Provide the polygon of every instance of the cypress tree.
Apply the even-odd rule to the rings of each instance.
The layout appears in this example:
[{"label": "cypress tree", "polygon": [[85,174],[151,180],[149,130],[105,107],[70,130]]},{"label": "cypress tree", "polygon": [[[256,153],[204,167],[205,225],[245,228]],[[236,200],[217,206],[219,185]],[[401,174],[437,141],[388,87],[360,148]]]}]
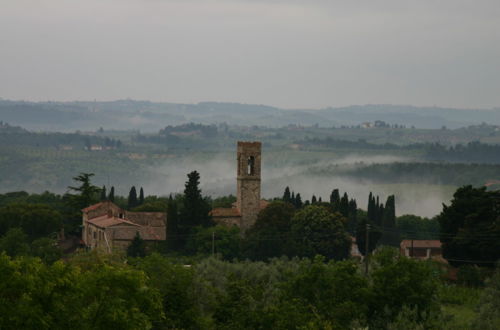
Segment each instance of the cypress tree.
[{"label": "cypress tree", "polygon": [[104,184],[101,190],[100,200],[103,201],[105,201],[107,199],[106,194],[106,187]]},{"label": "cypress tree", "polygon": [[202,196],[199,186],[200,175],[197,171],[193,171],[188,174],[188,180],[185,184],[183,203],[183,207],[181,211],[180,218],[182,226],[193,227],[198,225],[209,226],[211,222],[209,215],[210,206]]},{"label": "cypress tree", "polygon": [[383,225],[384,210],[384,206],[382,202],[381,204],[379,204],[377,212],[377,220],[376,224],[380,227],[384,226]]},{"label": "cypress tree", "polygon": [[298,209],[302,208],[303,204],[302,202],[300,193],[296,193],[298,194],[295,197],[295,205],[297,209]]},{"label": "cypress tree", "polygon": [[330,197],[330,202],[332,205],[334,211],[339,211],[340,203],[340,196],[339,191],[338,189],[334,189],[331,194]]},{"label": "cypress tree", "polygon": [[347,193],[344,193],[344,194],[340,201],[339,210],[338,210],[344,217],[348,217],[349,211],[349,201]]},{"label": "cypress tree", "polygon": [[139,205],[145,204],[144,203],[144,192],[142,187],[140,188],[139,201]]},{"label": "cypress tree", "polygon": [[390,195],[387,199],[383,215],[383,226],[386,228],[395,228],[396,226],[395,204],[395,197],[394,195]]},{"label": "cypress tree", "polygon": [[382,243],[387,245],[398,246],[400,242],[400,236],[397,230],[396,226],[395,203],[395,195],[390,195],[387,199],[383,213],[382,225],[384,230],[384,233],[382,237]]},{"label": "cypress tree", "polygon": [[139,232],[136,232],[136,235],[127,249],[127,255],[130,257],[145,257],[146,253],[145,243],[143,239],[140,237]]},{"label": "cypress tree", "polygon": [[289,203],[291,202],[291,196],[289,187],[287,186],[285,189],[283,196],[283,201]]},{"label": "cypress tree", "polygon": [[314,195],[313,195],[311,200],[311,204],[316,204],[317,202],[316,196]]},{"label": "cypress tree", "polygon": [[321,195],[318,199],[318,203],[322,203],[322,200]]},{"label": "cypress tree", "polygon": [[109,201],[114,202],[115,198],[115,193],[114,186],[112,186],[109,193],[108,198]]},{"label": "cypress tree", "polygon": [[128,198],[128,208],[131,209],[137,206],[138,204],[137,194],[135,186],[132,186],[132,187],[130,190]]},{"label": "cypress tree", "polygon": [[291,197],[291,202],[296,208],[296,203],[295,194],[292,190]]},{"label": "cypress tree", "polygon": [[375,222],[376,214],[375,216],[376,211],[375,210],[376,206],[375,205],[375,201],[372,192],[370,192],[369,195],[368,199],[367,216],[369,223],[373,223]]},{"label": "cypress tree", "polygon": [[366,242],[366,235],[367,223],[368,219],[365,219],[357,223],[356,234],[356,241],[358,249],[363,256],[371,253],[376,247],[381,236],[381,232],[376,228],[372,225],[368,233],[369,239],[368,244],[369,242],[368,250],[367,252],[365,248]]},{"label": "cypress tree", "polygon": [[355,199],[351,199],[349,202],[348,207],[349,211],[348,212],[348,223],[347,230],[352,234],[354,234],[356,230],[357,222],[357,204]]}]

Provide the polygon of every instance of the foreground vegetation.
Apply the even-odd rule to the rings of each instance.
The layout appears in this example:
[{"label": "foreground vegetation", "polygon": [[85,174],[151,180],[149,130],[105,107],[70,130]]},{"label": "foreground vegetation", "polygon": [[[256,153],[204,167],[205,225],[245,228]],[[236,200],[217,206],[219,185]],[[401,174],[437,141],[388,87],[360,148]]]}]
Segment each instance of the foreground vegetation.
[{"label": "foreground vegetation", "polygon": [[321,257],[298,259],[279,258],[264,262],[229,262],[214,258],[202,259],[186,266],[181,258],[167,258],[157,254],[135,259],[116,255],[104,256],[94,252],[77,254],[67,260],[45,265],[39,258],[21,257],[12,259],[4,254],[0,256],[0,328],[56,329],[65,328],[86,329],[91,328],[138,329],[355,329],[368,327],[372,329],[497,329],[500,321],[497,311],[500,306],[500,272],[496,272],[484,289],[467,288],[448,283],[440,278],[440,268],[431,262],[410,260],[383,249],[373,256],[369,276],[362,275],[360,264],[354,261],[327,262]]}]

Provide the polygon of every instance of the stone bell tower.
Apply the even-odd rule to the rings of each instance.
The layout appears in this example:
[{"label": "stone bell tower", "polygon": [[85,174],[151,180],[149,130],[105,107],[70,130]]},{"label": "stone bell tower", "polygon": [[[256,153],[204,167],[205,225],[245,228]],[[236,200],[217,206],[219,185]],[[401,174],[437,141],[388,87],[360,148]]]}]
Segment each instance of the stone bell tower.
[{"label": "stone bell tower", "polygon": [[240,228],[244,231],[251,227],[255,222],[260,209],[261,177],[261,142],[244,142],[238,141],[237,146],[237,160],[238,164],[237,169],[237,199],[236,206],[240,213],[241,219]]}]

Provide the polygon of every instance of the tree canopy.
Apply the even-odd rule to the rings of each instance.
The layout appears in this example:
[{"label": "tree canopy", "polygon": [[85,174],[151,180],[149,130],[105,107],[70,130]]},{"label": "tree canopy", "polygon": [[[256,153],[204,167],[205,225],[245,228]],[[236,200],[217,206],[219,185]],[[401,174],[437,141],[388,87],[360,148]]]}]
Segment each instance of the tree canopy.
[{"label": "tree canopy", "polygon": [[477,264],[483,266],[493,266],[500,256],[500,191],[487,191],[485,187],[477,188],[470,186],[465,186],[458,189],[454,194],[450,205],[444,205],[443,210],[437,218],[440,224],[440,238],[442,243],[443,257],[448,260],[451,264],[457,266],[465,264]]},{"label": "tree canopy", "polygon": [[311,205],[297,212],[291,220],[291,230],[290,234],[294,242],[296,255],[300,256],[313,257],[318,254],[330,259],[342,260],[348,257],[351,245],[351,239],[344,227],[347,220],[338,213],[332,213],[326,208],[322,206]]}]

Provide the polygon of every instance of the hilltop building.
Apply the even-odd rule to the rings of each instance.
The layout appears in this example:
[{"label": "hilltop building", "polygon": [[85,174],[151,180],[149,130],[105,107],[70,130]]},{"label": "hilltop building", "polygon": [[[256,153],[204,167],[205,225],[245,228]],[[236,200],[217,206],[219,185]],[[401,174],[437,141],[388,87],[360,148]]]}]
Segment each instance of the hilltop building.
[{"label": "hilltop building", "polygon": [[110,201],[105,201],[88,207],[82,210],[83,214],[83,221],[82,239],[85,246],[91,249],[101,249],[107,252],[111,252],[115,250],[126,250],[132,241],[137,232],[140,237],[147,242],[162,241],[166,239],[166,213],[160,212],[133,212],[124,210],[119,207]]},{"label": "hilltop building", "polygon": [[222,224],[230,226],[235,225],[239,227],[244,231],[250,228],[255,222],[260,211],[267,206],[268,202],[260,199],[261,191],[261,142],[246,142],[238,141],[237,146],[237,200],[231,208],[217,208],[212,210],[211,215],[213,219],[216,223]]}]

